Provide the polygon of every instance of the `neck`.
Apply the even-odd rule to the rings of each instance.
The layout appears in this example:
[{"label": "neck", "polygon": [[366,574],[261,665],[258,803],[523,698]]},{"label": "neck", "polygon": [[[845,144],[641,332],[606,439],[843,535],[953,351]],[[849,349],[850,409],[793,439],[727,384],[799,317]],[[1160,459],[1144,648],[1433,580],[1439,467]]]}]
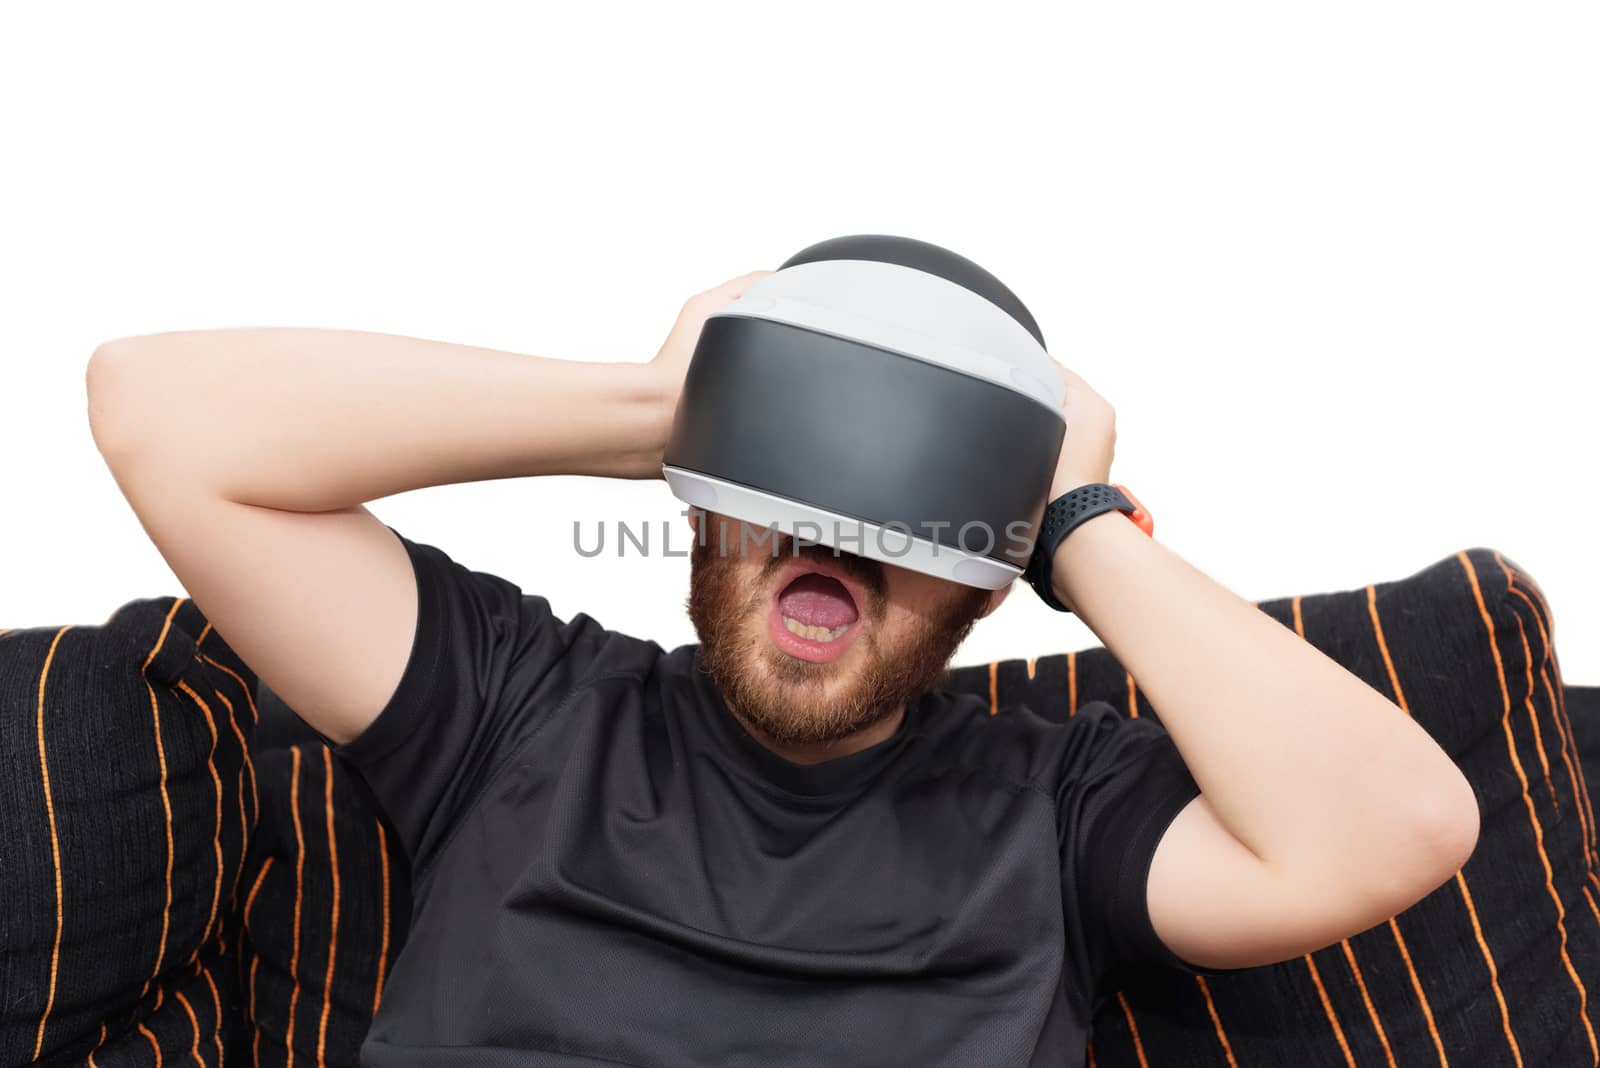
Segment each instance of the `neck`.
[{"label": "neck", "polygon": [[778,743],[740,716],[740,721],[750,735],[772,752],[792,762],[800,764],[813,764],[850,755],[885,741],[897,733],[906,714],[903,703],[894,713],[871,725],[845,737],[829,742],[799,743]]}]

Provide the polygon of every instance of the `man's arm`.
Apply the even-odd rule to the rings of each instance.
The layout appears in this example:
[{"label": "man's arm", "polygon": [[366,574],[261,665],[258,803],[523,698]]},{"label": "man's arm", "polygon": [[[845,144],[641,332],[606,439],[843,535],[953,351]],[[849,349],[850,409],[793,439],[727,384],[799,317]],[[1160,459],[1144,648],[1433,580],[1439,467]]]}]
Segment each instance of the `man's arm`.
[{"label": "man's arm", "polygon": [[1153,857],[1146,891],[1151,922],[1160,939],[1183,960],[1204,967],[1245,967],[1292,958],[1376,925],[1434,890],[1465,863],[1476,843],[1479,810],[1471,787],[1448,756],[1403,710],[1256,606],[1213,581],[1114,511],[1088,519],[1061,542],[1054,560],[1055,589],[1140,683],[1202,791],[1171,823]]},{"label": "man's arm", "polygon": [[[1479,807],[1469,784],[1445,752],[1402,709],[1258,607],[1219,585],[1120,514],[1112,511],[1086,520],[1060,543],[1053,559],[1053,589],[1139,682],[1202,794],[1175,816],[1155,849],[1145,890],[1155,936],[1183,960],[1205,968],[1245,967],[1290,959],[1376,925],[1420,900],[1461,868],[1476,845]],[[1116,437],[1114,410],[1080,375],[1058,364],[1065,389],[1063,412],[1067,427],[1050,499],[1079,485],[1109,481]]]},{"label": "man's arm", "polygon": [[95,350],[85,372],[93,439],[148,535],[209,621],[270,688],[332,742],[348,742],[373,721],[398,686],[417,628],[417,589],[406,550],[363,503],[424,486],[554,473],[658,478],[660,457],[689,355],[706,315],[735,298],[758,271],[691,298],[661,352],[649,364],[567,361],[377,333],[293,328],[218,330],[157,334],[108,342]]}]

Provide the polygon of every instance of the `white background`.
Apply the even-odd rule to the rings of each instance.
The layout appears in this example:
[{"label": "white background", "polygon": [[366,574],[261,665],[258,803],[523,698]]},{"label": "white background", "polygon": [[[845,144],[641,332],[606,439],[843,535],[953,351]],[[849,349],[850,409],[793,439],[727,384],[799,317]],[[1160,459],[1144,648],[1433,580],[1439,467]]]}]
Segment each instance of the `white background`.
[{"label": "white background", "polygon": [[[537,5],[12,5],[0,19],[0,510],[0,627],[100,622],[125,600],[181,591],[94,451],[85,415],[83,366],[99,341],[158,330],[265,324],[366,328],[575,359],[648,360],[689,295],[833,236],[869,232],[916,236],[972,257],[1007,283],[1037,316],[1052,353],[1083,375],[1118,411],[1117,480],[1151,507],[1163,543],[1250,600],[1393,581],[1471,546],[1493,547],[1537,577],[1549,598],[1568,682],[1600,684],[1595,512],[1597,297],[1600,292],[1600,15],[1592,4],[742,4]],[[550,477],[428,488],[371,505],[390,526],[611,626],[673,645],[695,639],[683,609],[689,567],[683,558],[582,559],[572,548],[572,520],[683,523],[665,484]],[[957,664],[1096,645],[1079,620],[1049,612],[1022,586],[958,653]]]}]

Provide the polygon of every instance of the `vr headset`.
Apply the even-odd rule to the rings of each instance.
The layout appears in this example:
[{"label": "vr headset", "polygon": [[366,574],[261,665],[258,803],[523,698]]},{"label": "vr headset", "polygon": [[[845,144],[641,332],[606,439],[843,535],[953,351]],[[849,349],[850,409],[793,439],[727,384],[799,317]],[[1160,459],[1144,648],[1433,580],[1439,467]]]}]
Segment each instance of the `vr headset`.
[{"label": "vr headset", "polygon": [[673,495],[688,505],[745,522],[753,537],[769,530],[977,588],[1000,589],[1021,575],[1029,560],[1064,435],[1063,387],[1033,316],[999,280],[974,262],[933,244],[890,235],[853,235],[811,244],[706,320],[687,371],[664,456],[663,473]]}]

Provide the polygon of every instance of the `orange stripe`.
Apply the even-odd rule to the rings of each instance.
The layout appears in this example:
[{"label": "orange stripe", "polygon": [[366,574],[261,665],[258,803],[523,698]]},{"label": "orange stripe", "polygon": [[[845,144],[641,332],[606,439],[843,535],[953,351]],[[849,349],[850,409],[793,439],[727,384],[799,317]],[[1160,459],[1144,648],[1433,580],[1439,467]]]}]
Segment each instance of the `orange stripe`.
[{"label": "orange stripe", "polygon": [[200,1025],[191,1005],[181,990],[175,996],[183,1007],[190,1021],[194,1036],[191,1049],[191,1057],[199,1068],[206,1068],[204,1061],[199,1057],[198,1050],[200,1035]]},{"label": "orange stripe", "polygon": [[[253,1061],[259,1067],[259,1043],[260,1031],[256,1007],[256,976],[260,958],[259,952],[253,951],[249,976],[248,991],[248,1019],[254,1032],[253,1044]],[[260,869],[247,899],[243,917],[243,927],[247,932],[250,927],[250,915],[256,896],[273,861],[272,857],[268,856]]]},{"label": "orange stripe", "polygon": [[[1543,616],[1541,626],[1548,629],[1546,641],[1546,659],[1555,675],[1560,677],[1560,664],[1553,637],[1553,618],[1548,604],[1537,582],[1523,572],[1517,572],[1527,584],[1528,590],[1537,601]],[[1595,826],[1592,804],[1589,799],[1586,779],[1579,764],[1578,781],[1584,793],[1583,804],[1589,808],[1591,839],[1594,850],[1600,850],[1600,829]],[[1571,721],[1567,712],[1564,687],[1554,687],[1553,700],[1557,708],[1559,717],[1565,724],[1566,733],[1571,734]]]},{"label": "orange stripe", "polygon": [[137,1024],[137,1031],[144,1036],[149,1042],[154,1054],[155,1062],[155,1068],[162,1068],[163,1062],[162,1053],[159,1045],[155,1037],[148,1029],[143,1022]]},{"label": "orange stripe", "polygon": [[301,746],[292,746],[291,811],[297,849],[295,885],[295,897],[291,959],[289,970],[292,980],[292,987],[285,1043],[287,1053],[286,1068],[292,1068],[294,1056],[294,1014],[298,999],[299,950],[303,881],[304,853],[304,839],[299,810],[299,783],[301,756]]},{"label": "orange stripe", "polygon": [[1532,655],[1522,618],[1519,614],[1514,616],[1519,632],[1520,640],[1524,651],[1527,692],[1525,703],[1544,777],[1553,808],[1559,809],[1554,790],[1548,759],[1545,751],[1536,711],[1531,699],[1535,689],[1531,666]]},{"label": "orange stripe", "polygon": [[249,928],[249,916],[257,895],[261,887],[266,874],[275,859],[269,855],[263,863],[248,895],[243,916],[243,925],[247,931]]},{"label": "orange stripe", "polygon": [[1585,884],[1582,888],[1585,899],[1589,906],[1592,913],[1595,917],[1597,924],[1600,924],[1600,908],[1597,908],[1596,903],[1587,886]]},{"label": "orange stripe", "polygon": [[[1538,600],[1543,612],[1544,624],[1549,630],[1553,631],[1553,620],[1550,615],[1548,605],[1538,584],[1530,575],[1519,569],[1510,569],[1506,564],[1501,552],[1495,551],[1495,558],[1502,570],[1510,571],[1521,578],[1526,585],[1528,593]],[[1553,643],[1547,642],[1547,648],[1553,648]]]},{"label": "orange stripe", "polygon": [[1569,780],[1574,796],[1574,809],[1578,812],[1585,843],[1585,850],[1591,869],[1597,864],[1593,845],[1595,834],[1593,815],[1589,805],[1586,786],[1580,765],[1575,764],[1572,754],[1576,748],[1569,728],[1560,712],[1560,705],[1551,682],[1548,661],[1541,668],[1540,677],[1550,706],[1554,713],[1554,717],[1562,744],[1562,755],[1569,774]]},{"label": "orange stripe", "polygon": [[1417,996],[1432,1040],[1439,1058],[1441,1068],[1449,1068],[1449,1062],[1427,998],[1409,952],[1407,945],[1401,933],[1396,919],[1391,917],[1388,923],[1408,972],[1413,989]]},{"label": "orange stripe", "polygon": [[208,619],[199,635],[196,638],[194,643],[198,652],[198,648],[212,631],[212,624]]},{"label": "orange stripe", "polygon": [[1495,558],[1507,578],[1507,589],[1523,599],[1533,613],[1545,651],[1541,672],[1541,679],[1547,691],[1563,743],[1563,756],[1573,782],[1575,797],[1581,796],[1581,803],[1575,804],[1584,828],[1586,848],[1591,869],[1597,865],[1596,849],[1600,848],[1595,827],[1585,779],[1581,772],[1581,762],[1575,770],[1573,758],[1568,751],[1571,733],[1570,724],[1565,714],[1564,697],[1552,686],[1547,668],[1553,663],[1554,647],[1550,630],[1547,626],[1548,605],[1543,612],[1514,581],[1514,574],[1524,579],[1538,597],[1537,584],[1521,572],[1513,572],[1505,563],[1500,553],[1496,552]]},{"label": "orange stripe", "polygon": [[1031,657],[1026,660],[1028,677],[1031,682],[1035,677],[1035,673],[1036,657]]},{"label": "orange stripe", "polygon": [[1204,976],[1196,975],[1196,979],[1203,996],[1217,1036],[1230,1068],[1237,1068],[1237,1064]]},{"label": "orange stripe", "polygon": [[1563,695],[1559,695],[1550,682],[1549,669],[1554,657],[1554,646],[1544,617],[1549,613],[1547,604],[1543,612],[1515,582],[1515,577],[1521,576],[1537,592],[1536,583],[1523,573],[1514,571],[1506,565],[1500,553],[1496,551],[1495,558],[1507,578],[1507,589],[1522,599],[1528,606],[1538,627],[1544,652],[1540,675],[1541,681],[1549,698],[1561,743],[1562,756],[1567,767],[1585,840],[1585,846],[1591,869],[1597,865],[1596,849],[1600,848],[1594,823],[1586,783],[1579,767],[1574,764],[1575,745],[1571,738],[1570,723],[1566,722]]},{"label": "orange stripe", "polygon": [[249,980],[249,993],[251,1005],[251,1021],[254,1034],[252,1045],[252,1057],[255,1068],[260,1068],[259,1043],[261,1030],[256,1021],[255,1012],[256,976],[260,958],[258,953],[252,957]]},{"label": "orange stripe", "polygon": [[1548,659],[1541,665],[1540,680],[1552,711],[1558,734],[1562,759],[1567,769],[1574,802],[1573,807],[1578,813],[1586,857],[1591,870],[1595,865],[1595,855],[1591,846],[1592,828],[1588,807],[1570,751],[1572,742],[1560,715],[1550,679],[1549,679]]},{"label": "orange stripe", "polygon": [[1405,707],[1400,683],[1376,606],[1376,593],[1374,584],[1366,587],[1369,615],[1377,642],[1388,673],[1393,691],[1402,708],[1410,715],[1409,709]]},{"label": "orange stripe", "polygon": [[389,865],[387,854],[386,834],[381,820],[375,820],[378,832],[378,842],[381,870],[382,900],[382,923],[380,949],[372,1008],[372,1013],[376,1015],[383,990],[386,959],[390,930],[390,886]]},{"label": "orange stripe", "polygon": [[325,1065],[325,1041],[328,1016],[331,1005],[339,920],[340,886],[333,803],[333,774],[331,750],[323,746],[322,753],[324,765],[325,788],[324,795],[332,891],[332,898],[328,944],[328,958],[323,987],[323,1005],[318,1038],[318,1067]]},{"label": "orange stripe", "polygon": [[155,643],[151,649],[141,667],[141,673],[145,672],[149,667],[162,647],[166,636],[170,631],[173,620],[187,598],[179,597],[174,600],[169,609]]},{"label": "orange stripe", "polygon": [[[97,1050],[104,1045],[106,1034],[106,1025],[103,1021],[100,1027],[100,1033],[96,1043],[95,1050]],[[86,1063],[89,1068],[98,1068],[94,1058],[93,1050],[87,1056]]]},{"label": "orange stripe", "polygon": [[212,995],[216,1028],[213,1036],[217,1051],[217,1063],[220,1068],[223,1062],[223,1050],[221,1040],[221,1033],[222,1029],[221,1016],[220,996],[208,969],[200,968],[200,973],[205,979]]},{"label": "orange stripe", "polygon": [[[1544,844],[1543,830],[1531,798],[1529,781],[1517,751],[1511,723],[1511,701],[1493,623],[1484,601],[1475,572],[1464,551],[1458,555],[1467,573],[1494,656],[1504,709],[1502,723],[1510,757],[1522,787],[1522,795],[1535,837],[1535,843],[1545,874],[1547,892],[1556,908],[1560,955],[1565,968],[1580,997],[1580,1017],[1584,1025],[1594,1061],[1600,1064],[1600,1045],[1587,1014],[1587,996],[1586,989],[1572,964],[1567,950],[1568,938],[1566,929],[1564,904],[1554,886],[1552,869]],[[1533,713],[1531,699],[1532,679],[1530,670],[1528,674],[1529,697],[1524,699],[1531,719]],[[1525,630],[1518,615],[1517,620],[1522,633],[1525,655],[1532,657],[1527,648]]]},{"label": "orange stripe", "polygon": [[1355,1063],[1345,1035],[1323,983],[1318,969],[1311,955],[1307,953],[1303,958],[1307,966],[1332,1029],[1349,1068],[1355,1068]]},{"label": "orange stripe", "polygon": [[170,927],[170,916],[172,901],[172,871],[174,859],[173,822],[170,800],[167,789],[168,772],[161,732],[159,701],[148,679],[147,670],[161,649],[175,616],[186,598],[175,598],[156,640],[141,667],[141,673],[151,704],[154,737],[160,772],[158,786],[164,810],[166,847],[165,888],[165,901],[162,916],[162,929],[157,958],[151,974],[146,980],[140,996],[148,991],[152,982],[162,970]]},{"label": "orange stripe", "polygon": [[[1510,724],[1510,699],[1505,677],[1503,662],[1499,651],[1492,620],[1485,604],[1475,571],[1465,551],[1460,551],[1457,558],[1465,571],[1486,630],[1503,700],[1502,726],[1511,760],[1521,782],[1523,797],[1534,833],[1536,846],[1545,870],[1547,891],[1553,897],[1556,904],[1560,937],[1561,954],[1571,976],[1582,993],[1582,987],[1566,958],[1566,935],[1564,923],[1564,910],[1551,882],[1551,869],[1543,847],[1542,829],[1533,810],[1527,778],[1516,750],[1515,741]],[[1590,1041],[1595,1041],[1590,1027]],[[1585,1026],[1589,1026],[1585,1016]]]},{"label": "orange stripe", "polygon": [[55,895],[55,927],[46,1004],[38,1025],[33,1060],[38,1060],[41,1054],[47,1023],[53,1007],[59,968],[64,909],[60,848],[55,819],[50,777],[45,745],[44,702],[47,678],[54,655],[62,637],[73,625],[66,625],[58,630],[47,653],[38,681],[36,727],[39,762],[53,859]]},{"label": "orange stripe", "polygon": [[[1448,1062],[1431,1008],[1396,919],[1391,917],[1388,923],[1408,972],[1413,989],[1416,994],[1442,1067],[1448,1068]],[[1407,715],[1411,716],[1386,639],[1377,607],[1375,585],[1369,585],[1366,589],[1369,617],[1390,681],[1395,701]],[[1491,958],[1490,967],[1492,973],[1494,966]],[[1296,617],[1299,630],[1298,611]]]},{"label": "orange stripe", "polygon": [[1088,1047],[1088,1068],[1097,1068],[1097,1062],[1093,1046],[1092,1045]]},{"label": "orange stripe", "polygon": [[1537,582],[1524,572],[1517,572],[1524,582],[1528,593],[1537,601],[1538,607],[1535,612],[1542,614],[1542,625],[1549,634],[1546,642],[1547,656],[1559,675],[1559,657],[1554,640],[1554,621],[1548,604]]},{"label": "orange stripe", "polygon": [[1068,657],[1069,679],[1069,718],[1076,713],[1077,706],[1077,689],[1076,652],[1069,652]]},{"label": "orange stripe", "polygon": [[[1506,578],[1506,588],[1508,592],[1516,595],[1528,606],[1537,626],[1544,651],[1543,664],[1549,664],[1551,647],[1549,635],[1540,612],[1525,592],[1516,585],[1514,572],[1505,564],[1500,554],[1496,551],[1495,558]],[[1531,660],[1529,666],[1531,672]]]},{"label": "orange stripe", "polygon": [[202,655],[201,659],[229,675],[238,682],[245,694],[252,717],[252,723],[257,723],[259,718],[257,707],[254,701],[252,687],[235,671],[225,664],[207,655]]},{"label": "orange stripe", "polygon": [[[1322,981],[1319,971],[1311,954],[1305,954],[1303,958],[1320,998],[1325,1013],[1349,1068],[1355,1068],[1355,1064],[1343,1029]],[[1295,596],[1291,603],[1294,628],[1297,634],[1302,640],[1306,640],[1301,604],[1302,596]]]},{"label": "orange stripe", "polygon": [[1139,718],[1139,713],[1137,702],[1137,687],[1131,672],[1125,672],[1126,680],[1126,686],[1129,714],[1130,718]]},{"label": "orange stripe", "polygon": [[1366,1008],[1385,1053],[1389,1068],[1397,1068],[1389,1041],[1365,982],[1349,939],[1345,938],[1340,941],[1348,964],[1354,977]]},{"label": "orange stripe", "polygon": [[997,675],[998,661],[992,661],[989,665],[989,689],[990,711],[992,716],[996,714],[998,709],[997,684]]},{"label": "orange stripe", "polygon": [[[239,881],[244,869],[242,861],[243,854],[248,845],[249,825],[246,815],[244,780],[241,776],[238,793],[240,824],[240,842],[241,862],[235,865],[233,883],[230,892],[230,904],[236,902]],[[249,771],[249,778],[254,782],[253,763],[249,754],[249,748],[235,719],[233,705],[220,691],[213,688],[214,696],[228,709],[226,718],[238,741],[245,768]]]},{"label": "orange stripe", "polygon": [[[209,939],[212,927],[216,919],[223,876],[223,859],[220,841],[222,822],[222,784],[216,768],[215,755],[219,736],[213,715],[207,703],[186,683],[181,680],[177,683],[179,689],[197,703],[203,712],[211,739],[211,749],[208,754],[207,764],[214,786],[214,857],[216,870],[210,913],[200,939],[202,944]],[[201,949],[197,945],[195,952],[196,960]]]},{"label": "orange stripe", "polygon": [[1508,1009],[1498,981],[1498,971],[1493,957],[1485,940],[1471,895],[1462,872],[1458,871],[1456,875],[1457,884],[1467,908],[1476,939],[1489,970],[1492,988],[1500,1010],[1504,1032],[1518,1067],[1522,1068],[1523,1064],[1520,1054],[1520,1049],[1514,1037],[1510,1022]]},{"label": "orange stripe", "polygon": [[[1589,812],[1590,818],[1589,825],[1592,839],[1600,837],[1600,829],[1596,828],[1586,780],[1580,762],[1577,773],[1577,781],[1583,793],[1583,808]],[[1571,721],[1567,714],[1564,687],[1555,687],[1552,696],[1559,718],[1565,725],[1567,735],[1572,733]],[[1559,676],[1559,663],[1554,663],[1554,669]],[[1546,679],[1547,690],[1551,686]],[[1596,848],[1600,848],[1599,842]]]},{"label": "orange stripe", "polygon": [[1138,1061],[1142,1068],[1149,1068],[1142,1042],[1131,1008],[1123,993],[1118,992],[1117,997],[1127,1021]]},{"label": "orange stripe", "polygon": [[162,928],[156,961],[151,974],[146,980],[141,995],[149,989],[150,985],[163,968],[167,941],[169,935],[172,900],[172,872],[174,860],[173,819],[169,795],[167,790],[168,772],[161,732],[159,701],[147,678],[145,683],[151,706],[153,733],[160,772],[158,782],[158,787],[164,811],[166,847],[166,861],[164,877],[165,900],[162,915]]}]

